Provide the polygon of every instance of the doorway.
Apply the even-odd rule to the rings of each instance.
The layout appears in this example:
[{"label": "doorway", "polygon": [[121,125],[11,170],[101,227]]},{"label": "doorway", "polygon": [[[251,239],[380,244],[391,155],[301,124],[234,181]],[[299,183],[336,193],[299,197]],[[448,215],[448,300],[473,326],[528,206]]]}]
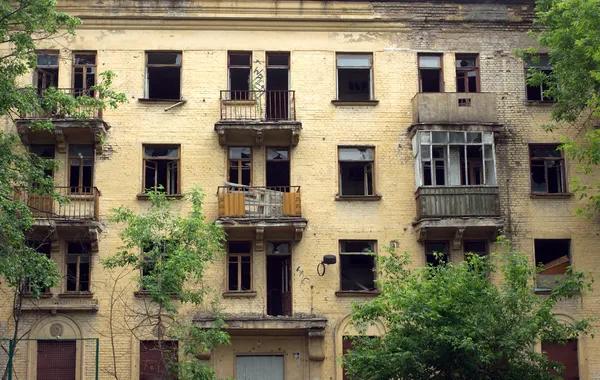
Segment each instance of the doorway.
[{"label": "doorway", "polygon": [[236,357],[236,380],[284,380],[284,357],[280,355],[274,356],[261,355],[253,356],[240,355]]},{"label": "doorway", "polygon": [[292,312],[291,274],[291,260],[290,243],[268,242],[267,261],[267,314],[273,316],[291,316]]},{"label": "doorway", "polygon": [[36,378],[39,380],[76,380],[76,364],[77,360],[76,349],[76,340],[37,340],[37,371]]},{"label": "doorway", "polygon": [[280,53],[267,53],[266,58],[267,62],[266,79],[266,88],[267,92],[266,105],[266,120],[287,120],[289,117],[289,79],[290,57],[289,53]]}]

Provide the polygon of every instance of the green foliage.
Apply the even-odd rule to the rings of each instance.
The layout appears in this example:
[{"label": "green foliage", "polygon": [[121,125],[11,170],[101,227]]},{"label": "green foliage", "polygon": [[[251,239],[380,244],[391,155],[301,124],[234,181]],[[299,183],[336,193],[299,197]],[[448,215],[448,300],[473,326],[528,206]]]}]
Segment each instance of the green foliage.
[{"label": "green foliage", "polygon": [[[561,324],[552,313],[552,308],[559,301],[577,296],[590,288],[591,282],[580,272],[571,272],[550,295],[542,298],[532,291],[536,269],[529,264],[527,255],[512,249],[506,239],[501,239],[505,247],[505,253],[489,258],[473,255],[459,266],[451,264],[412,269],[409,265],[408,255],[391,252],[389,257],[379,257],[381,271],[378,283],[382,294],[372,301],[353,305],[353,322],[362,328],[378,321],[383,322],[388,333],[379,339],[357,339],[355,348],[344,357],[343,364],[353,378],[374,380],[403,379],[559,379],[548,371],[552,368],[560,369],[560,365],[551,362],[543,355],[534,351],[533,347],[540,338],[561,341],[590,332],[590,323],[586,320],[578,321],[571,325]],[[502,275],[503,281],[498,287],[489,281],[490,274],[497,271]],[[502,263],[499,268],[493,263],[497,259]]]}]

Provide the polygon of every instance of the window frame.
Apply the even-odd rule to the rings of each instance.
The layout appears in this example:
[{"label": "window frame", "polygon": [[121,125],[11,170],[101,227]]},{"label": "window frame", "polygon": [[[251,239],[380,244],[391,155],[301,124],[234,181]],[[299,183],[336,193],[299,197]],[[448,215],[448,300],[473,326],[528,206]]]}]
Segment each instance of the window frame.
[{"label": "window frame", "polygon": [[[569,194],[567,186],[568,185],[567,176],[567,172],[565,156],[563,151],[556,149],[562,155],[559,157],[532,157],[533,148],[548,147],[554,147],[558,148],[561,144],[547,143],[528,143],[529,165],[530,192],[534,195],[551,195],[555,194],[560,195],[565,195]],[[548,161],[561,161],[561,170],[562,180],[561,182],[562,192],[549,192],[548,173]],[[532,167],[533,169],[532,160],[544,161],[544,172],[546,188],[546,192],[534,191],[533,190]]]},{"label": "window frame", "polygon": [[[49,240],[42,240],[44,241],[36,240],[27,240],[26,242],[29,247],[39,254],[45,255],[48,259],[53,260],[52,255],[52,242]],[[31,295],[32,293],[30,284],[31,284],[30,278],[25,278],[23,287],[25,295]],[[51,295],[51,291],[50,287],[45,287],[45,288],[41,295]],[[42,251],[38,250],[42,247],[46,247],[47,252]]]},{"label": "window frame", "polygon": [[[68,181],[69,185],[69,194],[88,194],[92,193],[95,185],[95,162],[96,152],[93,144],[69,144],[68,151],[68,165],[69,169],[67,173],[69,177]],[[84,190],[89,186],[83,186],[83,170],[84,166],[83,164],[85,160],[92,160],[91,171],[91,182],[89,187],[91,191],[87,192]],[[92,151],[92,156],[71,156],[71,146],[87,146],[91,147]],[[72,160],[79,160],[79,178],[77,186],[72,186],[70,182],[70,176],[72,164]],[[71,190],[74,188],[78,189],[75,191]]]},{"label": "window frame", "polygon": [[[94,68],[94,84],[93,86],[97,85],[98,63],[97,58],[98,60],[97,51],[75,51],[72,55],[72,75],[73,93],[75,96],[84,95],[88,95],[95,98],[95,92],[90,90],[87,86],[87,68]],[[84,65],[76,64],[77,61],[76,58],[79,55],[94,55],[95,59],[93,65]],[[84,87],[80,89],[75,88],[75,81],[76,71],[77,67],[82,69],[82,83]],[[79,93],[78,91],[82,91]]]},{"label": "window frame", "polygon": [[[227,51],[227,88],[229,95],[229,100],[242,100],[240,101],[251,100],[255,98],[251,95],[254,90],[250,85],[250,80],[252,79],[253,67],[253,51],[234,51]],[[248,90],[232,90],[231,85],[232,84],[231,77],[231,69],[249,69],[248,80]],[[231,65],[231,55],[247,55],[249,58],[249,65]],[[234,96],[233,91],[239,91],[239,96]],[[243,91],[247,91],[246,95],[242,95]]]},{"label": "window frame", "polygon": [[[339,292],[346,293],[375,293],[379,292],[377,281],[377,272],[378,268],[377,264],[378,252],[378,241],[374,239],[339,239],[338,242],[338,254],[340,258],[339,271]],[[374,288],[370,290],[349,290],[343,288],[343,281],[342,258],[344,256],[368,256],[373,258],[373,266],[372,270],[373,274],[373,280]],[[367,242],[373,244],[373,250],[372,254],[365,253],[359,252],[347,252],[343,251],[343,244],[346,242]]]},{"label": "window frame", "polygon": [[[375,92],[374,75],[374,56],[373,52],[336,52],[335,57],[336,93],[335,101],[342,102],[358,102],[356,103],[374,101],[375,99],[374,90]],[[339,66],[338,57],[341,56],[361,56],[369,58],[370,66],[368,67],[369,71],[369,99],[354,100],[344,99],[340,99],[339,88],[340,90],[339,74],[339,70],[345,68]],[[352,69],[366,69],[366,67],[352,67]]]},{"label": "window frame", "polygon": [[[151,50],[149,51],[145,51],[144,82],[144,93],[145,99],[152,100],[179,101],[183,100],[182,99],[183,69],[183,52],[180,50]],[[150,87],[149,78],[148,67],[179,67],[179,96],[177,99],[161,98],[150,97]],[[149,64],[148,59],[151,54],[178,54],[180,57],[180,64]]]},{"label": "window frame", "polygon": [[[456,67],[457,93],[458,91],[458,83],[459,79],[458,76],[458,72],[463,72],[467,73],[464,79],[465,93],[481,93],[480,82],[480,61],[478,53],[455,53],[455,62],[459,62],[459,58],[464,59],[475,59],[475,67],[465,68]],[[476,76],[476,90],[473,92],[469,91],[468,78],[468,72],[475,72]]]},{"label": "window frame", "polygon": [[540,63],[530,62],[531,58],[534,55],[529,55],[523,60],[524,64],[524,75],[525,85],[524,89],[526,102],[535,103],[555,103],[557,99],[550,99],[552,98],[544,99],[544,86],[542,83],[539,87],[540,93],[540,100],[529,99],[528,94],[528,88],[534,88],[534,86],[530,86],[527,82],[527,78],[529,69],[533,68],[537,69],[541,71],[548,71],[551,73],[553,69],[549,61],[549,54],[547,53],[536,54],[540,59],[547,56],[548,62],[547,66]]},{"label": "window frame", "polygon": [[[160,144],[151,143],[147,144],[142,144],[142,194],[147,191],[146,180],[146,161],[177,161],[177,183],[178,187],[175,192],[170,193],[169,174],[169,169],[167,165],[167,177],[166,183],[167,185],[164,190],[167,196],[175,196],[180,195],[182,190],[181,175],[181,144]],[[177,158],[163,156],[157,157],[147,158],[145,153],[146,147],[177,148]],[[157,190],[157,183],[158,179],[157,175],[158,171],[158,165],[155,170],[155,179],[154,190]]]},{"label": "window frame", "polygon": [[[42,88],[39,87],[39,82],[40,72],[40,68],[42,69],[47,68],[56,69],[57,73],[56,78],[56,88],[60,87],[59,86],[60,70],[60,52],[53,50],[40,50],[35,52],[36,56],[36,65],[34,70],[34,74],[33,78],[34,84],[37,89],[39,96],[46,89],[52,86],[45,85],[46,79],[44,74],[42,82]],[[37,60],[39,55],[49,56],[53,56],[57,57],[57,65],[38,65]]]},{"label": "window frame", "polygon": [[[432,93],[445,93],[444,78],[444,67],[443,63],[444,53],[417,53],[417,57],[418,79],[419,80],[418,87],[418,93],[424,93],[422,90],[422,79],[421,70],[439,70],[440,74],[439,85],[439,92],[429,92]],[[440,64],[439,68],[431,68],[425,67],[421,68],[420,63],[420,57],[426,57],[424,56],[435,57],[440,57]]]},{"label": "window frame", "polygon": [[[437,252],[441,253],[445,253],[446,260],[446,264],[450,263],[452,262],[451,251],[451,242],[447,240],[427,240],[423,242],[423,248],[425,256],[425,265],[429,264],[427,258],[429,256],[433,256],[428,254],[428,250],[427,248],[428,244],[432,244],[441,243],[445,244],[445,246],[446,252],[441,252],[437,251]],[[434,265],[434,267],[436,266],[438,265]]]},{"label": "window frame", "polygon": [[[87,242],[75,241],[66,241],[66,250],[64,264],[65,283],[64,288],[64,293],[91,293],[92,285],[92,260],[91,243]],[[77,255],[76,269],[75,278],[75,290],[68,290],[68,275],[69,255]],[[81,256],[86,255],[88,259],[88,290],[80,290],[81,286],[81,275]],[[88,247],[88,252],[81,253],[77,253],[69,254],[69,244],[83,244],[85,243]]]},{"label": "window frame", "polygon": [[[253,171],[254,151],[253,146],[236,146],[232,145],[227,147],[226,156],[226,182],[238,185],[247,186],[242,184],[242,169],[243,167],[242,162],[249,162],[250,174],[250,181],[248,187],[252,187],[253,181]],[[246,158],[232,159],[230,157],[231,148],[250,148],[250,158]],[[230,181],[229,173],[231,168],[230,164],[233,161],[237,161],[238,178],[238,182],[234,182]],[[265,177],[266,179],[266,172]]]},{"label": "window frame", "polygon": [[[227,242],[226,265],[226,284],[225,288],[227,293],[244,293],[253,292],[254,286],[253,274],[254,270],[253,259],[253,242],[251,241],[239,240],[241,241],[230,241],[236,243],[248,243],[250,249],[250,253],[229,253],[229,241]],[[229,283],[230,277],[229,273],[230,259],[232,257],[237,257],[237,290],[233,290],[229,288]],[[250,282],[249,289],[242,289],[242,257],[249,257],[249,276]]]},{"label": "window frame", "polygon": [[[376,160],[376,146],[366,145],[360,145],[356,146],[350,145],[338,145],[337,150],[338,174],[338,197],[342,198],[346,197],[350,198],[355,197],[377,197],[376,174],[376,168],[375,164]],[[342,162],[356,163],[358,162],[371,163],[371,170],[372,194],[352,195],[345,195],[342,191]],[[371,149],[373,157],[372,160],[340,160],[340,149]],[[364,187],[365,193],[368,193],[367,165],[365,165],[364,176]]]}]

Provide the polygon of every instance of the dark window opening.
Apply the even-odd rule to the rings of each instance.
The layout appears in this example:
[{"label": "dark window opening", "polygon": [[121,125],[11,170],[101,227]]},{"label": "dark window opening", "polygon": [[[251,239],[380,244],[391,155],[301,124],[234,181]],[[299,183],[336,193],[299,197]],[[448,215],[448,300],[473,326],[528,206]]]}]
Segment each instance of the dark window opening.
[{"label": "dark window opening", "polygon": [[426,261],[428,265],[436,266],[445,264],[450,262],[449,249],[448,242],[426,242],[425,245]]},{"label": "dark window opening", "polygon": [[269,251],[267,258],[267,314],[275,316],[283,315],[290,316],[292,303],[291,294],[291,257],[289,254],[289,243],[280,244],[274,244],[270,243],[269,246],[275,248]]},{"label": "dark window opening", "polygon": [[267,148],[266,175],[266,187],[283,187],[283,189],[278,189],[278,191],[289,191],[285,188],[290,186],[290,171],[289,148]]},{"label": "dark window opening", "polygon": [[571,243],[570,239],[534,239],[535,262],[539,270],[537,277],[538,281],[537,287],[543,289],[552,289],[556,284],[565,274],[568,268],[571,264],[571,256],[570,251],[571,247]]},{"label": "dark window opening", "polygon": [[170,146],[144,145],[144,191],[162,190],[168,195],[180,194],[180,167],[179,162],[180,158],[178,146]]},{"label": "dark window opening", "polygon": [[418,55],[419,69],[420,92],[443,92],[442,60],[442,55]]},{"label": "dark window opening", "polygon": [[[538,70],[547,75],[552,75],[552,68],[548,54],[542,54],[538,56],[532,56],[527,59],[525,67],[527,76],[529,75],[529,70],[534,69]],[[526,83],[526,99],[529,101],[541,101],[552,102],[556,100],[545,93],[548,88],[546,83],[539,84],[541,85],[533,86]]]},{"label": "dark window opening", "polygon": [[77,342],[74,340],[37,340],[37,358],[36,379],[41,380],[74,380],[78,377],[76,376],[77,360]]},{"label": "dark window opening", "polygon": [[[28,247],[34,249],[38,253],[46,256],[49,260],[51,257],[51,242],[47,240],[43,241],[27,241]],[[35,290],[40,291],[47,294],[51,292],[49,287],[44,287],[42,283],[35,283],[28,278],[24,280],[23,289],[24,293],[31,293]]]},{"label": "dark window opening", "polygon": [[542,341],[542,351],[550,361],[557,362],[565,366],[561,374],[556,371],[551,371],[551,373],[565,380],[579,380],[578,346],[577,339],[570,339],[563,344],[558,342],[546,341]]},{"label": "dark window opening", "polygon": [[252,170],[252,147],[229,147],[228,152],[229,159],[228,182],[240,185],[251,186]]},{"label": "dark window opening", "polygon": [[478,55],[456,55],[456,68],[457,88],[457,92],[479,92],[479,59]]},{"label": "dark window opening", "polygon": [[266,118],[269,120],[287,120],[289,117],[289,106],[290,102],[289,95],[289,53],[267,53],[266,88],[267,92],[266,105]]},{"label": "dark window opening", "polygon": [[376,258],[375,241],[356,241],[350,240],[348,241],[340,241],[340,259],[341,281],[341,291],[371,291],[376,290],[375,280]]},{"label": "dark window opening", "polygon": [[94,91],[90,88],[96,85],[96,53],[79,53],[74,56],[73,76],[74,84],[74,96],[85,95],[93,97],[95,96]]},{"label": "dark window opening", "polygon": [[487,254],[487,242],[483,240],[465,240],[463,243],[463,249],[465,253],[471,253],[483,256]]},{"label": "dark window opening", "polygon": [[339,148],[339,155],[340,179],[340,195],[345,196],[371,196],[375,194],[374,183],[374,148]]},{"label": "dark window opening", "polygon": [[67,292],[86,292],[90,291],[91,253],[91,244],[84,242],[69,242],[68,245],[66,272],[66,288]]},{"label": "dark window opening", "polygon": [[566,183],[564,159],[562,155],[562,151],[558,150],[559,145],[530,145],[530,152],[531,178],[531,191],[534,193],[566,193]]},{"label": "dark window opening", "polygon": [[248,52],[242,52],[236,53],[230,52],[228,55],[229,90],[231,91],[231,100],[247,100],[252,99],[251,92],[255,88],[252,88],[251,69],[252,61],[252,54]]},{"label": "dark window opening", "polygon": [[228,242],[228,253],[227,257],[228,271],[228,291],[250,291],[252,288],[252,271],[251,242]]},{"label": "dark window opening", "polygon": [[[47,160],[53,160],[55,157],[55,145],[30,145],[29,151],[38,159]],[[44,168],[44,173],[45,177],[52,179],[54,174],[52,168]],[[46,164],[43,165],[46,166]]]},{"label": "dark window opening", "polygon": [[69,169],[69,180],[70,192],[76,194],[87,193],[91,193],[93,185],[94,157],[94,149],[93,145],[69,145],[69,160],[70,164]]},{"label": "dark window opening", "polygon": [[139,371],[140,373],[139,380],[170,380],[177,379],[177,373],[176,369],[178,360],[178,341],[150,341],[140,341],[140,356]]},{"label": "dark window opening", "polygon": [[347,101],[363,101],[372,99],[372,55],[337,55],[338,100]]},{"label": "dark window opening", "polygon": [[53,87],[58,87],[58,53],[38,53],[36,60],[35,81],[39,96],[41,95],[46,88]]},{"label": "dark window opening", "polygon": [[165,99],[176,100],[181,99],[181,53],[147,53],[146,80],[146,94],[149,99]]}]

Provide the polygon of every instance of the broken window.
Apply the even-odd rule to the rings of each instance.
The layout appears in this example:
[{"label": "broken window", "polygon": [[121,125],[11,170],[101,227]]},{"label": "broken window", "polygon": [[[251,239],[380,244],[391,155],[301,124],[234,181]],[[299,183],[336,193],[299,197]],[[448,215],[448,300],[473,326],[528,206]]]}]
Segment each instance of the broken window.
[{"label": "broken window", "polygon": [[564,342],[548,341],[542,341],[541,346],[542,351],[550,361],[557,362],[563,365],[564,369],[562,373],[552,370],[551,373],[561,379],[566,380],[580,380],[579,372],[578,351],[578,343],[577,339],[569,339]]},{"label": "broken window", "polygon": [[[38,253],[44,255],[50,259],[51,257],[51,242],[47,240],[43,241],[28,241],[27,243],[28,247],[34,250]],[[43,283],[35,283],[28,278],[27,277],[24,281],[23,289],[28,293],[32,293],[34,289],[35,289],[44,293],[50,293],[50,288],[43,285]]]},{"label": "broken window", "polygon": [[340,242],[341,291],[371,291],[376,290],[375,280],[376,258],[376,241],[352,240],[344,240]]},{"label": "broken window", "polygon": [[569,266],[571,265],[570,254],[571,243],[570,239],[535,239],[534,243],[535,259],[536,265],[540,270],[537,276],[538,282],[537,286],[541,289],[552,289],[560,278],[565,275]]},{"label": "broken window", "polygon": [[340,196],[372,196],[375,194],[374,185],[374,148],[360,147],[340,147],[339,152],[340,184]]},{"label": "broken window", "polygon": [[35,81],[36,87],[37,85],[38,94],[42,94],[43,90],[50,87],[58,87],[58,53],[46,52],[38,52],[36,58]]},{"label": "broken window", "polygon": [[266,187],[279,187],[278,191],[288,191],[290,184],[290,169],[289,148],[279,148],[269,147],[267,149],[266,172]]},{"label": "broken window", "polygon": [[177,52],[155,52],[146,54],[146,84],[145,93],[148,99],[156,99],[177,100],[181,99],[181,62],[182,54]]},{"label": "broken window", "polygon": [[450,262],[449,249],[449,245],[447,241],[426,241],[425,244],[426,261],[428,265],[436,266]]},{"label": "broken window", "polygon": [[163,340],[159,342],[157,341],[140,341],[139,372],[139,380],[168,380],[177,378],[177,374],[173,372],[176,367],[178,359],[178,341],[167,341]]},{"label": "broken window", "polygon": [[251,82],[252,52],[229,52],[228,57],[228,75],[229,89],[231,94],[230,97],[233,100],[247,100],[252,99],[250,90],[253,90]]},{"label": "broken window", "polygon": [[78,194],[83,193],[91,193],[93,185],[94,145],[69,145],[69,161],[70,165],[69,172],[69,180],[70,192]]},{"label": "broken window", "polygon": [[479,59],[478,55],[470,55],[456,54],[456,70],[457,88],[457,92],[463,93],[464,92],[479,92]]},{"label": "broken window", "polygon": [[90,88],[96,85],[96,53],[91,52],[87,53],[77,53],[74,55],[73,76],[74,94],[75,96],[86,95],[94,97],[94,91]]},{"label": "broken window", "polygon": [[91,244],[84,242],[68,242],[67,245],[68,250],[67,254],[66,277],[66,292],[90,292],[90,278],[91,248]]},{"label": "broken window", "polygon": [[229,165],[228,182],[235,184],[249,186],[251,185],[252,171],[252,147],[229,147],[228,151]]},{"label": "broken window", "polygon": [[485,185],[492,186],[496,185],[496,180],[494,146],[494,139],[493,132],[433,131],[421,131],[413,138],[413,150],[415,154],[415,166],[417,187],[422,186],[480,186]]},{"label": "broken window", "polygon": [[[44,160],[53,160],[55,157],[55,146],[50,144],[45,145],[30,145],[29,150],[36,158]],[[53,168],[44,168],[44,172],[45,176],[49,178],[53,178]]]},{"label": "broken window", "polygon": [[240,291],[250,291],[252,288],[252,267],[251,242],[228,242],[228,253],[227,258],[228,272],[228,277],[227,282],[228,286],[227,290],[231,292]]},{"label": "broken window", "polygon": [[338,100],[345,101],[364,101],[373,99],[372,54],[358,55],[360,54],[337,54],[337,61]]},{"label": "broken window", "polygon": [[[542,54],[535,56],[531,56],[527,59],[525,64],[526,76],[530,75],[528,70],[533,69],[538,70],[549,76],[552,72],[552,68],[548,54]],[[552,102],[556,100],[548,96],[545,92],[548,88],[546,84],[542,83],[541,85],[533,86],[526,83],[526,99],[529,101],[539,101]]]},{"label": "broken window", "polygon": [[179,163],[180,159],[179,150],[179,146],[165,145],[144,145],[144,191],[163,191],[168,195],[180,194],[180,167]]},{"label": "broken window", "polygon": [[419,88],[420,92],[442,92],[443,90],[442,54],[418,54],[419,76]]},{"label": "broken window", "polygon": [[559,148],[559,144],[548,144],[546,145],[530,145],[531,183],[531,191],[534,193],[566,193],[565,168],[564,160],[562,152]]}]

